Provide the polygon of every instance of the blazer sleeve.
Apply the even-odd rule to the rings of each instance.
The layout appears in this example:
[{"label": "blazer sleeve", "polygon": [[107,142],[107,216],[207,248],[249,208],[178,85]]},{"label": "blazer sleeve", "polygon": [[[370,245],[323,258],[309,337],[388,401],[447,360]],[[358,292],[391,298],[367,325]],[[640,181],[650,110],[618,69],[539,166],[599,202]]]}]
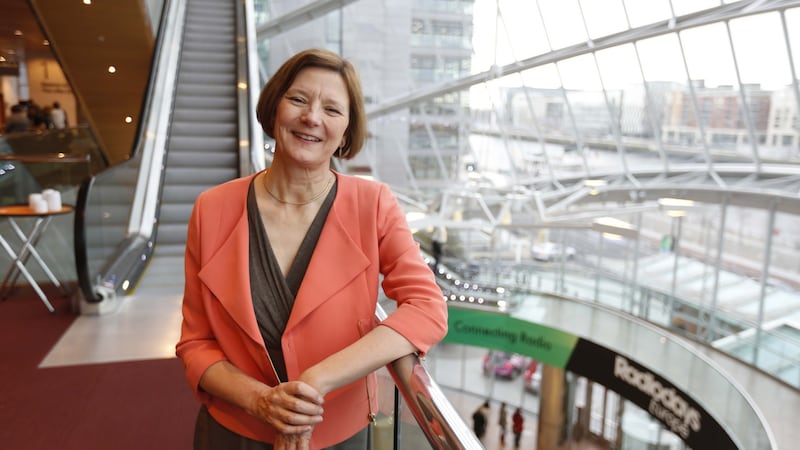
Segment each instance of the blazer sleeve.
[{"label": "blazer sleeve", "polygon": [[200,236],[202,202],[198,201],[193,210],[190,220],[187,235],[185,259],[185,283],[182,310],[183,318],[181,328],[181,336],[176,346],[176,355],[183,361],[187,381],[197,397],[202,401],[208,400],[209,396],[201,390],[199,385],[200,379],[209,366],[219,361],[228,359],[217,341],[208,317],[207,304],[204,299],[202,284],[198,275],[201,267]]},{"label": "blazer sleeve", "polygon": [[402,209],[387,185],[382,185],[378,198],[377,215],[379,248],[380,270],[383,276],[382,287],[386,296],[395,301],[399,307],[381,324],[390,327],[410,341],[419,351],[422,356],[445,336],[447,329],[447,307],[441,290],[436,283],[433,273],[421,255],[419,245],[414,239]]}]

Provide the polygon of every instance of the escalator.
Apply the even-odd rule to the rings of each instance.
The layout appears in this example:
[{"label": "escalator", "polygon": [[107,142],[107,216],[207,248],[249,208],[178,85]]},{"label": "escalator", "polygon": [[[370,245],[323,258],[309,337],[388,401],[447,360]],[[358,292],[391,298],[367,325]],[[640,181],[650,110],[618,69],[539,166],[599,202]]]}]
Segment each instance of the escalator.
[{"label": "escalator", "polygon": [[183,256],[188,219],[195,199],[199,193],[208,188],[239,176],[238,135],[237,68],[235,0],[192,0],[187,3],[183,42],[175,92],[175,101],[169,136],[159,218],[156,256]]},{"label": "escalator", "polygon": [[[76,204],[75,249],[82,310],[93,314],[103,308],[113,309],[115,297],[131,294],[145,274],[160,278],[155,284],[164,289],[180,289],[182,281],[182,264],[188,220],[196,197],[206,189],[263,167],[263,157],[259,166],[260,136],[251,136],[254,130],[246,125],[254,108],[251,97],[242,94],[238,86],[247,81],[250,71],[241,69],[253,63],[247,57],[255,53],[241,48],[249,44],[242,38],[246,29],[242,4],[235,0],[186,0],[170,2],[164,12],[143,114],[140,137],[133,155],[129,160],[90,179],[82,186]],[[242,150],[239,142],[249,142],[253,145]]]}]

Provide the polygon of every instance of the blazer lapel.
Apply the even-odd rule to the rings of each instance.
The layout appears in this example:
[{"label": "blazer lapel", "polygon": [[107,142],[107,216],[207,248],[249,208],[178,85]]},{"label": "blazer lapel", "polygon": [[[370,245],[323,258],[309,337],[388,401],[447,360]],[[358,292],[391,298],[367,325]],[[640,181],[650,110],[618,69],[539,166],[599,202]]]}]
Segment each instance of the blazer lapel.
[{"label": "blazer lapel", "polygon": [[240,216],[228,238],[215,254],[199,272],[199,276],[233,319],[245,332],[254,341],[263,345],[263,341],[256,320],[252,304],[249,275],[249,234],[246,207],[244,213]]},{"label": "blazer lapel", "polygon": [[[296,299],[294,306],[285,330],[286,334],[322,303],[326,301],[353,280],[369,266],[370,262],[368,257],[358,250],[362,247],[349,235],[347,227],[342,223],[342,217],[338,214],[334,203],[316,246]],[[354,216],[346,222],[352,226],[357,223],[358,218]]]}]

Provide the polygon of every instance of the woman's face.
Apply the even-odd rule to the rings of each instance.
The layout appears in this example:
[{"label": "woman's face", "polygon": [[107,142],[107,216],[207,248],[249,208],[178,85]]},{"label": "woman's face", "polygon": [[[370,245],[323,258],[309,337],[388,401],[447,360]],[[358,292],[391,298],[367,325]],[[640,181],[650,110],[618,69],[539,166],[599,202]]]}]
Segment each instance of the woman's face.
[{"label": "woman's face", "polygon": [[349,123],[349,98],[346,85],[341,75],[333,70],[311,67],[300,71],[279,102],[276,115],[274,136],[276,140],[276,149],[292,160],[306,167],[321,164],[328,165],[331,157],[338,148],[344,144],[344,134]]}]

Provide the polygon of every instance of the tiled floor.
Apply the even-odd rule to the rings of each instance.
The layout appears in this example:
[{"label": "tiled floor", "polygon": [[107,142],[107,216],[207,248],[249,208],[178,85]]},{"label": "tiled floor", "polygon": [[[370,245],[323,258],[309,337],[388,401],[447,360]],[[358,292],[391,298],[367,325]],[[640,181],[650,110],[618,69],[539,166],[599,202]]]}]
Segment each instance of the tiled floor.
[{"label": "tiled floor", "polygon": [[[174,357],[174,345],[179,336],[182,263],[179,259],[160,260],[156,259],[133,296],[120,299],[118,309],[110,314],[99,316],[80,316],[42,362],[42,366],[53,366]],[[716,364],[728,371],[763,409],[768,408],[767,415],[778,435],[778,443],[791,443],[800,441],[796,424],[800,417],[800,394],[777,384],[772,380],[731,360],[714,356]],[[472,412],[484,399],[444,388],[449,399],[468,424]],[[521,448],[535,448],[536,417],[528,415]],[[499,431],[496,427],[496,419],[492,417],[484,443],[489,450],[499,449]],[[509,432],[506,448],[511,448],[512,437]],[[770,407],[773,402],[780,402],[781,408]],[[792,448],[787,444],[782,444],[779,448]],[[492,412],[496,415],[496,404]],[[579,447],[589,449],[593,447]]]},{"label": "tiled floor", "polygon": [[180,335],[181,314],[180,310],[182,290],[183,262],[178,258],[155,259],[148,270],[148,274],[136,289],[134,295],[117,299],[118,305],[113,313],[101,315],[80,315],[41,363],[42,367],[149,359],[175,358],[175,345]]}]

